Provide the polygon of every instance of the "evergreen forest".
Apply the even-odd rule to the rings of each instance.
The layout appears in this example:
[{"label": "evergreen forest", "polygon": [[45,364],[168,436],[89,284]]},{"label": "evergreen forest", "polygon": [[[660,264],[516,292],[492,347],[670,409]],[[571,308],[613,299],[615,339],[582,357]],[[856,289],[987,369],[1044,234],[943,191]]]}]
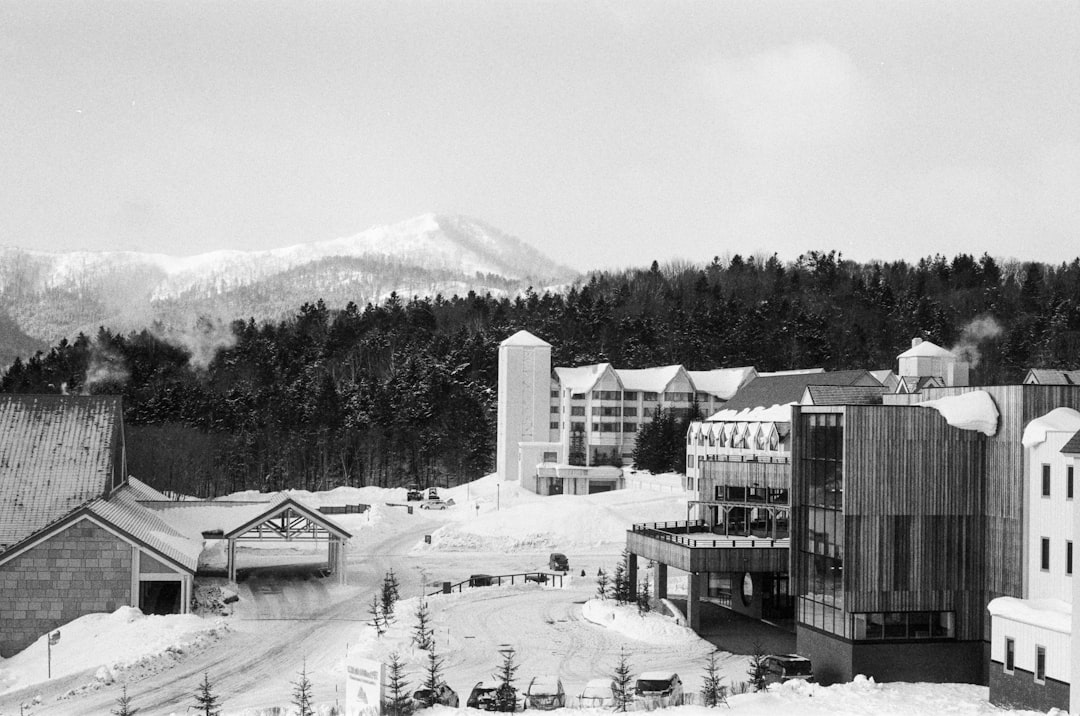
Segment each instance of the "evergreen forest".
[{"label": "evergreen forest", "polygon": [[159,325],[123,335],[103,326],[95,336],[80,335],[7,367],[0,388],[7,393],[106,393],[123,395],[129,472],[160,489],[208,497],[240,490],[327,489],[340,485],[451,485],[489,473],[494,467],[498,343],[524,328],[553,344],[553,365],[572,366],[605,361],[623,369],[680,363],[694,370],[751,365],[760,371],[820,367],[830,370],[896,368],[896,358],[916,335],[964,353],[974,363],[973,384],[1019,382],[1029,367],[1080,368],[1080,260],[1055,266],[964,255],[931,257],[916,262],[852,262],[833,252],[810,252],[789,263],[770,256],[716,258],[706,266],[677,263],[643,269],[597,272],[564,291],[502,297],[479,295],[402,298],[394,294],[381,303],[330,308],[314,297],[286,320],[260,323],[239,317],[231,323],[231,337],[205,366],[189,350],[165,341]]}]

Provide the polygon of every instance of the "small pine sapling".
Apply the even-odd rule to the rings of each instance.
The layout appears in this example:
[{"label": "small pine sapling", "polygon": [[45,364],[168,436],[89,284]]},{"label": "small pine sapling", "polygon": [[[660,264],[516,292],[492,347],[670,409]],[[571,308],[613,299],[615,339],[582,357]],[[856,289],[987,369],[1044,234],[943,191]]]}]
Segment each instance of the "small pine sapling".
[{"label": "small pine sapling", "polygon": [[405,679],[404,672],[404,666],[397,652],[391,652],[387,671],[386,696],[383,705],[383,713],[387,716],[408,716],[412,711],[412,702],[408,690],[408,683]]},{"label": "small pine sapling", "polygon": [[430,695],[428,701],[424,706],[432,706],[436,702],[440,688],[443,683],[442,667],[444,659],[438,655],[433,644],[428,651],[428,660],[425,670],[424,683],[423,681],[422,688],[428,691]]},{"label": "small pine sapling", "polygon": [[492,676],[499,684],[495,694],[495,710],[501,712],[515,712],[517,705],[517,692],[513,684],[518,666],[515,662],[516,652],[512,647],[502,651],[503,660],[497,673]]},{"label": "small pine sapling", "polygon": [[627,712],[633,700],[633,680],[631,667],[624,647],[620,651],[619,659],[612,675],[614,704],[612,709],[619,712]]},{"label": "small pine sapling", "polygon": [[650,584],[647,575],[639,586],[636,597],[636,604],[639,615],[645,615],[651,610],[650,599]]},{"label": "small pine sapling", "polygon": [[368,613],[372,619],[367,623],[376,629],[377,636],[381,637],[385,633],[387,625],[382,608],[382,603],[378,595],[373,595],[372,600],[369,606]]},{"label": "small pine sapling", "polygon": [[399,597],[397,580],[392,570],[386,573],[383,581],[380,595],[383,618],[388,622],[392,619],[394,611],[395,604]]},{"label": "small pine sapling", "polygon": [[611,584],[611,595],[618,605],[625,604],[628,591],[626,587],[627,576],[626,571],[626,563],[625,559],[620,559],[615,566]]},{"label": "small pine sapling", "polygon": [[597,581],[597,597],[603,600],[608,598],[609,594],[610,581],[607,573],[602,567],[598,570]]},{"label": "small pine sapling", "polygon": [[126,684],[122,688],[122,692],[121,696],[117,698],[117,707],[109,712],[114,716],[133,716],[139,711],[131,706],[131,700],[127,693]]},{"label": "small pine sapling", "polygon": [[195,697],[196,702],[195,711],[203,716],[220,716],[221,712],[221,704],[216,694],[214,694],[212,684],[209,679],[208,672],[204,672],[204,679],[200,685]]},{"label": "small pine sapling", "polygon": [[306,658],[296,681],[292,682],[293,687],[292,702],[297,709],[297,716],[314,716],[314,711],[312,703],[312,685],[306,673]]},{"label": "small pine sapling", "polygon": [[722,677],[720,676],[717,661],[717,651],[713,650],[708,656],[705,667],[705,676],[703,681],[702,694],[703,704],[708,707],[717,707],[722,704],[727,706],[727,687],[721,684]]},{"label": "small pine sapling", "polygon": [[764,660],[765,662],[765,655],[762,645],[758,642],[752,643],[752,654],[749,661],[750,667],[747,672],[749,679],[749,683],[755,692],[765,689],[766,685],[765,678],[766,674]]},{"label": "small pine sapling", "polygon": [[434,630],[430,622],[430,616],[428,606],[426,600],[422,600],[418,605],[415,615],[416,619],[416,625],[414,629],[412,642],[421,650],[428,650],[433,648],[434,644]]}]

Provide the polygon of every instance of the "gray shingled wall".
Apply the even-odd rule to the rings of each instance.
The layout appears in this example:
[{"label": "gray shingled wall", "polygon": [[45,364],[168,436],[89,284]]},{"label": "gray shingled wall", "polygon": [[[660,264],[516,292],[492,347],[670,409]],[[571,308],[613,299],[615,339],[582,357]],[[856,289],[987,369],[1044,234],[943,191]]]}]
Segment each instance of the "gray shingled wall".
[{"label": "gray shingled wall", "polygon": [[9,657],[26,647],[44,633],[82,615],[97,612],[110,612],[131,602],[131,545],[85,519],[76,523],[0,566],[0,657]]}]

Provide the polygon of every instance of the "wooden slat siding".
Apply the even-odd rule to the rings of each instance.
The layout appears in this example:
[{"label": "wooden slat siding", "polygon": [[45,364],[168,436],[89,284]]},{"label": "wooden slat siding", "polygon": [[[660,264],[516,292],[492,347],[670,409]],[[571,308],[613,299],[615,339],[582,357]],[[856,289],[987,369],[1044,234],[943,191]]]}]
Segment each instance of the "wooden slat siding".
[{"label": "wooden slat siding", "polygon": [[981,635],[983,606],[972,610],[970,604],[982,604],[985,578],[981,553],[983,526],[983,449],[987,438],[979,433],[951,428],[937,411],[900,406],[846,406],[844,426],[845,585],[848,611],[904,611],[957,610],[957,638],[974,640]]},{"label": "wooden slat siding", "polygon": [[1021,441],[1024,427],[1031,421],[1058,407],[1080,408],[1080,386],[1054,385],[1012,385],[1008,386],[978,386],[928,389],[921,394],[884,396],[885,403],[914,404],[928,400],[982,389],[992,396],[1001,416],[998,433],[986,439],[983,512],[985,519],[982,547],[986,572],[984,599],[982,612],[984,641],[990,638],[990,617],[984,605],[997,596],[1023,597],[1024,553],[1023,549],[1025,525],[1023,500],[1026,475]]}]

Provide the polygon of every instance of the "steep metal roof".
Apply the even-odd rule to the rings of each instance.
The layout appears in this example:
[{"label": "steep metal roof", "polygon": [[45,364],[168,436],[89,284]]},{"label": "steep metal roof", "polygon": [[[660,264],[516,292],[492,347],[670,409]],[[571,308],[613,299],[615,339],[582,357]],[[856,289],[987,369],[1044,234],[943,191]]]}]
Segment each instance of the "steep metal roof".
[{"label": "steep metal roof", "polygon": [[1060,451],[1062,453],[1080,455],[1080,430],[1077,433],[1073,435]]},{"label": "steep metal roof", "polygon": [[882,396],[887,390],[883,385],[875,386],[847,386],[825,385],[808,385],[801,400],[802,404],[819,405],[878,404],[882,404]]},{"label": "steep metal roof", "polygon": [[120,396],[2,395],[0,399],[0,548],[17,542],[83,504],[106,494],[118,463],[120,427],[122,423]]},{"label": "steep metal roof", "polygon": [[866,370],[849,370],[843,371],[765,376],[760,375],[740,389],[724,406],[726,411],[737,411],[756,408],[766,408],[776,405],[783,405],[800,402],[808,385],[817,385],[851,386],[855,385],[880,386],[877,380]]},{"label": "steep metal roof", "polygon": [[202,548],[202,540],[186,537],[152,510],[138,503],[135,491],[125,486],[116,492],[108,499],[96,500],[88,505],[89,510],[143,544],[194,574]]},{"label": "steep metal roof", "polygon": [[1029,370],[1024,382],[1029,384],[1058,385],[1080,385],[1080,370],[1043,369],[1039,368],[1033,368]]}]

